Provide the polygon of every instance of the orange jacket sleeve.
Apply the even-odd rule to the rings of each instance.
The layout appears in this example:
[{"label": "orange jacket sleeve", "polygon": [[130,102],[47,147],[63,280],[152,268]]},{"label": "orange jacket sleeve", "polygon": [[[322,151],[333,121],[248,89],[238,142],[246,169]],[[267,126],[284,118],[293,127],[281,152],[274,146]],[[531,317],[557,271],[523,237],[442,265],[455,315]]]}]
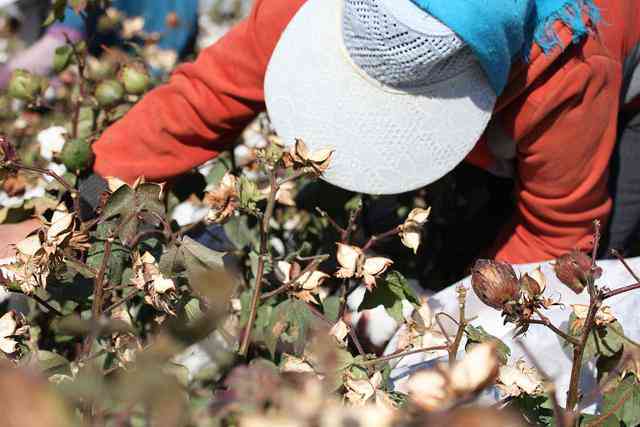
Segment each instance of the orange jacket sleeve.
[{"label": "orange jacket sleeve", "polygon": [[[556,258],[572,248],[590,249],[594,220],[598,219],[605,223],[611,211],[611,201],[608,190],[608,175],[609,159],[615,145],[619,97],[621,80],[619,65],[615,60],[588,50],[582,55],[571,52],[544,73],[521,104],[508,109],[499,118],[504,128],[517,141],[518,171],[515,219],[499,238],[495,252],[497,258],[514,263],[522,263]],[[575,45],[572,50],[581,49]]]},{"label": "orange jacket sleeve", "polygon": [[234,141],[246,125],[264,108],[263,81],[269,59],[282,31],[305,0],[257,0],[249,17],[234,28],[216,43],[202,52],[194,63],[183,65],[176,70],[168,83],[150,92],[121,120],[108,129],[93,146],[96,156],[95,171],[102,176],[116,176],[130,183],[140,176],[153,180],[163,180],[179,175],[212,158]]}]

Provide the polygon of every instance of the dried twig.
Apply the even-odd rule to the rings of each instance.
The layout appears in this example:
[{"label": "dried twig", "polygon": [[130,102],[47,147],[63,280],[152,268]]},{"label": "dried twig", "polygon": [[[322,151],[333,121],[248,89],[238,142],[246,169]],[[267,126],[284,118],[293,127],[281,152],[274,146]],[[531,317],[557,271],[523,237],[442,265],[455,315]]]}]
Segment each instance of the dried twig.
[{"label": "dried twig", "polygon": [[400,351],[393,353],[389,355],[366,361],[360,364],[365,365],[373,365],[408,356],[415,354],[423,353],[429,351],[448,350],[450,346],[444,345],[435,346],[413,350],[404,352]]},{"label": "dried twig", "polygon": [[365,251],[369,250],[373,245],[380,241],[393,236],[400,234],[402,229],[399,225],[398,227],[378,235],[371,236],[367,242],[363,247],[362,250]]}]

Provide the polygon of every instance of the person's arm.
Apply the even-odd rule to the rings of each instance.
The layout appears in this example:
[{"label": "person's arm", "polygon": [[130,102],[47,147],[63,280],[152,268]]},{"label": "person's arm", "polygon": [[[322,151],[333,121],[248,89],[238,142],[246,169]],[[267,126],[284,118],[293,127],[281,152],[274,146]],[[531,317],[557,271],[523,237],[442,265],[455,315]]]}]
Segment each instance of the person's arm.
[{"label": "person's arm", "polygon": [[504,230],[495,250],[496,258],[514,263],[522,263],[556,258],[574,248],[590,249],[592,243],[593,221],[597,219],[606,224],[612,205],[608,189],[608,170],[610,157],[616,141],[617,105],[620,86],[615,82],[619,77],[618,64],[602,55],[593,55],[586,58],[571,53],[562,67],[553,67],[528,96],[524,104],[511,108],[500,117],[502,124],[518,143],[518,171],[516,215],[513,222]]},{"label": "person's arm", "polygon": [[264,108],[263,82],[268,62],[282,32],[304,0],[258,0],[248,18],[235,27],[219,41],[202,52],[194,63],[183,65],[172,76],[169,83],[152,91],[121,120],[114,124],[93,146],[96,156],[95,171],[102,176],[116,176],[130,183],[141,175],[149,180],[162,181],[179,175],[212,158],[233,143],[245,126]]}]

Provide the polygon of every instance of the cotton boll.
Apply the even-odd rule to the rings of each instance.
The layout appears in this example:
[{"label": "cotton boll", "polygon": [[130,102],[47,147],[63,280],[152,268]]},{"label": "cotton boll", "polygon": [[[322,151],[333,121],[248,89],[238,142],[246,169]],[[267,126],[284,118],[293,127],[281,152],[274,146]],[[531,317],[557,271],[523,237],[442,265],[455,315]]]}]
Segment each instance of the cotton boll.
[{"label": "cotton boll", "polygon": [[174,208],[172,215],[172,219],[176,221],[180,227],[187,225],[195,223],[202,220],[207,214],[208,208],[204,206],[198,206],[193,203],[189,201],[185,201]]},{"label": "cotton boll", "polygon": [[37,140],[40,145],[40,155],[45,159],[51,161],[54,155],[61,151],[65,143],[65,135],[67,132],[64,127],[54,126],[43,130],[37,135]]}]

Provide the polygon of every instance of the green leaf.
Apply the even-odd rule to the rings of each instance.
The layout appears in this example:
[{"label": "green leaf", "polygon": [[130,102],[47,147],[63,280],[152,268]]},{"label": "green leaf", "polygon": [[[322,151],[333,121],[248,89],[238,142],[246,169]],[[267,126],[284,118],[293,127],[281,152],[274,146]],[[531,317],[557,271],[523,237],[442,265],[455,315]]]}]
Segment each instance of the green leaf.
[{"label": "green leaf", "polygon": [[621,384],[612,391],[605,394],[601,412],[604,414],[614,414],[617,418],[628,426],[635,426],[640,425],[640,386],[634,376],[628,375]]},{"label": "green leaf", "polygon": [[134,191],[127,185],[122,185],[110,196],[103,210],[102,215],[104,219],[109,219],[117,215],[121,215],[125,212],[129,212],[134,202]]},{"label": "green leaf", "polygon": [[522,395],[512,400],[508,407],[515,407],[518,412],[522,413],[527,421],[533,425],[546,426],[554,425],[554,416],[550,399],[546,396],[534,396],[523,394]]},{"label": "green leaf", "polygon": [[330,372],[318,372],[323,374],[325,378],[325,381],[329,390],[335,391],[341,388],[344,383],[344,377],[345,371],[351,368],[355,362],[355,359],[351,353],[345,349],[341,348],[336,348],[332,350],[335,352],[335,364],[334,369]]},{"label": "green leaf", "polygon": [[183,253],[179,246],[171,246],[165,253],[161,255],[159,262],[159,268],[162,274],[166,276],[172,276],[176,273],[179,273],[185,270]]},{"label": "green leaf", "polygon": [[52,4],[50,13],[42,26],[48,26],[52,24],[57,20],[63,22],[65,14],[65,9],[67,5],[67,0],[54,0]]},{"label": "green leaf", "polygon": [[165,215],[165,207],[162,201],[162,186],[154,183],[142,183],[135,188],[136,209],[141,210],[143,209],[157,214],[162,217]]},{"label": "green leaf", "polygon": [[335,323],[338,319],[340,306],[340,296],[331,296],[326,298],[322,303],[323,309],[323,313],[327,319]]},{"label": "green leaf", "polygon": [[[122,275],[129,262],[129,250],[117,242],[113,242],[106,277],[111,285],[119,285],[122,279]],[[105,242],[99,240],[93,244],[89,250],[86,264],[96,270],[100,269],[104,255]],[[96,233],[98,239],[106,239],[106,237],[114,227],[114,223],[106,222],[98,225]]]},{"label": "green leaf", "polygon": [[362,196],[358,194],[349,199],[345,204],[344,207],[346,211],[354,211],[361,208],[362,206]]},{"label": "green leaf", "polygon": [[190,268],[196,268],[215,269],[224,268],[223,258],[225,254],[221,252],[214,251],[187,236],[185,236],[180,247],[180,249],[184,258],[185,267],[188,272]]},{"label": "green leaf", "polygon": [[285,301],[276,306],[270,320],[268,333],[271,337],[265,335],[265,341],[270,340],[280,340],[293,345],[293,354],[299,356],[303,353],[306,343],[313,315],[306,304],[299,300],[295,299]]},{"label": "green leaf", "polygon": [[497,346],[498,355],[502,364],[506,364],[508,361],[511,354],[510,348],[501,340],[485,331],[482,326],[475,327],[469,324],[465,329],[465,332],[467,336],[467,342],[465,348],[467,352],[476,344],[487,342],[494,342]]},{"label": "green leaf", "polygon": [[85,264],[76,260],[73,260],[65,257],[63,261],[68,268],[78,273],[84,277],[88,279],[92,279],[96,277],[96,272]]},{"label": "green leaf", "polygon": [[71,64],[73,53],[73,47],[69,44],[58,47],[55,51],[53,61],[53,67],[55,72],[59,73],[63,71]]},{"label": "green leaf", "polygon": [[223,226],[224,231],[229,239],[237,249],[242,249],[249,246],[257,246],[259,235],[258,227],[251,228],[249,227],[248,218],[245,216],[234,216],[225,224]]},{"label": "green leaf", "polygon": [[[597,355],[601,355],[605,357],[612,357],[622,350],[624,343],[624,333],[622,325],[616,321],[607,325],[594,327],[587,341],[583,357],[583,363],[588,362]],[[569,318],[568,325],[568,329],[567,333],[572,336],[578,338],[582,335],[584,319],[578,319],[572,311]],[[570,345],[565,340],[561,340],[564,346]]]},{"label": "green leaf", "polygon": [[198,320],[202,318],[203,314],[200,305],[200,300],[197,298],[192,298],[185,304],[184,309],[188,322],[191,323]]},{"label": "green leaf", "polygon": [[53,352],[38,349],[37,356],[38,367],[48,375],[60,374],[67,375],[71,375],[70,362],[62,356]]},{"label": "green leaf", "polygon": [[217,186],[227,172],[231,171],[232,167],[231,161],[228,155],[220,155],[213,163],[211,169],[206,177],[206,181],[208,185]]},{"label": "green leaf", "polygon": [[388,273],[384,282],[379,284],[370,292],[366,293],[363,300],[358,309],[359,311],[376,308],[377,306],[382,305],[390,316],[399,323],[403,322],[404,318],[402,312],[402,300],[407,300],[414,304],[419,304],[419,300],[409,285],[407,280],[398,271],[393,271]]},{"label": "green leaf", "polygon": [[396,271],[392,271],[387,274],[385,279],[387,285],[391,291],[400,297],[405,299],[416,306],[420,306],[420,301],[418,297],[410,286],[407,280],[400,272]]}]

